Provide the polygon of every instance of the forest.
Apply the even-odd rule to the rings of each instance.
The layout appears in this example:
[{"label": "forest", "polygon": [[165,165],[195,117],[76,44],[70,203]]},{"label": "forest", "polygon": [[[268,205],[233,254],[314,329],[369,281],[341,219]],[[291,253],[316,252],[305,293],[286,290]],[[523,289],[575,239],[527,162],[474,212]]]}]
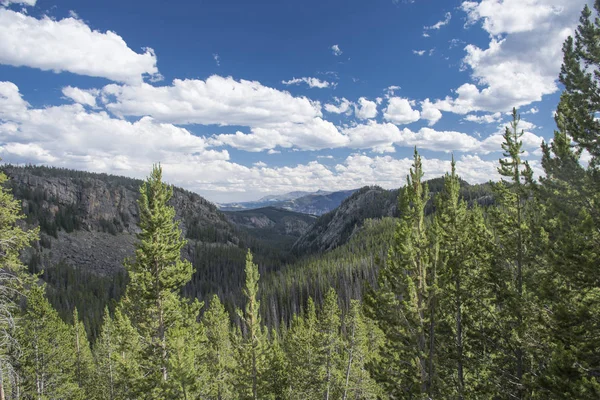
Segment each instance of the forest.
[{"label": "forest", "polygon": [[[415,148],[413,165],[398,195],[397,217],[366,218],[364,226],[344,245],[325,253],[294,254],[294,263],[268,274],[261,262],[282,259],[277,252],[262,251],[260,258],[236,246],[230,262],[240,276],[241,290],[234,300],[219,295],[219,277],[205,278],[181,254],[187,240],[205,233],[192,229],[184,238],[170,201],[174,189],[164,182],[159,164],[139,186],[139,231],[133,257],[124,260],[125,272],[113,280],[99,280],[95,287],[105,312],[93,317],[74,307],[68,316],[62,315],[73,303],[57,286],[75,286],[88,279],[66,269],[49,273],[25,266],[20,255],[40,238],[40,231],[56,236],[57,229],[76,230],[77,220],[61,214],[59,221],[27,230],[22,206],[8,187],[7,176],[0,172],[0,399],[455,399],[600,399],[600,72],[600,1],[593,11],[585,6],[575,35],[563,44],[563,63],[559,79],[564,88],[556,112],[554,138],[541,146],[543,174],[536,177],[522,150],[519,112],[515,108],[502,140],[503,157],[497,165],[502,180],[490,183],[493,201],[477,202],[462,185],[453,163],[435,191],[425,182],[421,156]],[[214,295],[201,301],[191,295],[193,286],[209,285]],[[123,229],[107,220],[106,231]],[[92,330],[85,321],[101,320]],[[206,258],[220,256],[205,249]]]}]

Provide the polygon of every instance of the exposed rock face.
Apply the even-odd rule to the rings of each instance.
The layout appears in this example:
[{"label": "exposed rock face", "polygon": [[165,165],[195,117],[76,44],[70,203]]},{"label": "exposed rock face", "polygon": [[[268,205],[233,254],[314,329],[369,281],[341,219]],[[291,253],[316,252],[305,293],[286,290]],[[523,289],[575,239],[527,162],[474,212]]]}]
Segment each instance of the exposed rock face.
[{"label": "exposed rock face", "polygon": [[362,188],[351,195],[336,209],[320,217],[310,230],[300,237],[293,247],[294,253],[299,254],[328,251],[347,242],[354,232],[361,227],[365,219],[396,215],[398,190],[389,191],[376,186]]},{"label": "exposed rock face", "polygon": [[[5,166],[4,171],[10,179],[10,184],[16,198],[20,199],[29,224],[41,226],[42,238],[38,251],[44,266],[52,266],[61,261],[75,267],[88,268],[100,274],[110,273],[122,267],[124,258],[132,255],[138,229],[139,216],[137,202],[141,181],[113,176],[39,167],[15,167]],[[195,245],[199,242],[209,242],[230,245],[238,242],[234,227],[214,205],[198,195],[175,187],[171,203],[175,208],[183,234],[189,241],[183,253],[184,257],[191,258]]]}]

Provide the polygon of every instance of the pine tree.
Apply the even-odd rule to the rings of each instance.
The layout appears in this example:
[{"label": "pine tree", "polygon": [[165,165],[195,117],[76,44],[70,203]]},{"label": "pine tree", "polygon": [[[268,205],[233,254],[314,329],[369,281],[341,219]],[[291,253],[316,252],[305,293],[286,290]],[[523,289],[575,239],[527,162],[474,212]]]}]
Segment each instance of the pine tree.
[{"label": "pine tree", "polygon": [[[150,176],[140,189],[139,207],[141,232],[138,236],[139,241],[136,245],[135,261],[125,263],[130,279],[124,301],[125,307],[133,325],[141,337],[144,356],[140,359],[143,376],[138,389],[146,396],[161,397],[164,391],[173,387],[169,381],[170,350],[167,330],[172,326],[178,326],[180,330],[190,326],[190,317],[198,314],[201,305],[196,301],[189,305],[182,299],[180,293],[183,286],[190,281],[192,274],[191,262],[181,260],[181,250],[185,244],[178,222],[174,220],[175,214],[174,207],[167,205],[173,194],[173,189],[162,182],[162,170],[160,166],[155,166]],[[177,356],[179,349],[174,349],[173,356]]]},{"label": "pine tree", "polygon": [[425,221],[424,209],[429,198],[427,184],[423,185],[421,181],[423,175],[421,158],[415,148],[414,163],[407,180],[407,184],[401,192],[399,207],[401,215],[385,266],[381,270],[379,276],[379,288],[368,296],[367,302],[369,314],[378,324],[385,336],[385,340],[380,359],[373,368],[376,379],[380,381],[389,395],[401,398],[419,398],[425,396],[432,397],[436,391],[435,350],[435,294],[437,286],[435,268],[437,261],[436,249]]},{"label": "pine tree", "polygon": [[266,369],[263,376],[265,399],[272,399],[277,400],[286,399],[289,392],[288,361],[285,353],[282,347],[280,336],[274,328],[270,334],[271,338],[267,349],[266,362]]},{"label": "pine tree", "polygon": [[260,303],[258,299],[258,284],[260,276],[257,265],[253,261],[252,253],[248,250],[245,269],[245,283],[243,288],[243,292],[246,302],[244,312],[238,309],[238,315],[242,321],[244,330],[243,339],[240,344],[239,349],[239,368],[240,372],[239,383],[240,392],[239,395],[243,398],[250,398],[256,400],[260,398],[259,389],[261,382],[261,376],[264,370],[265,365],[265,354],[266,336],[261,324],[260,309]]},{"label": "pine tree", "polygon": [[75,309],[73,315],[73,333],[75,361],[74,370],[75,368],[75,380],[80,389],[89,397],[91,397],[92,391],[92,385],[94,370],[94,362],[86,331],[82,321],[80,321],[77,309]]},{"label": "pine tree", "polygon": [[85,399],[84,393],[77,384],[75,368],[74,340],[69,328],[60,318],[44,296],[44,286],[35,285],[29,290],[27,300],[26,309],[18,336],[20,343],[23,343],[18,370],[22,396],[39,399],[54,398]]},{"label": "pine tree", "polygon": [[366,322],[363,314],[361,302],[357,300],[351,300],[350,309],[346,317],[345,326],[346,336],[345,340],[344,379],[343,400],[354,399],[376,399],[383,395],[381,389],[371,377],[367,370],[367,364],[376,359],[378,338],[371,335],[367,325],[370,321]]},{"label": "pine tree", "polygon": [[93,384],[93,399],[99,399],[114,400],[118,397],[116,389],[118,378],[117,373],[118,373],[115,360],[118,356],[116,346],[115,334],[116,335],[114,323],[109,312],[108,307],[106,307],[104,313],[102,329],[94,347],[93,352],[95,364],[95,378]]},{"label": "pine tree", "polygon": [[219,299],[215,294],[210,302],[210,306],[204,314],[203,321],[206,330],[207,342],[207,348],[206,361],[208,377],[208,382],[205,392],[208,398],[219,400],[227,400],[235,398],[234,387],[234,378],[233,374],[237,365],[234,352],[233,345],[231,341],[230,322],[229,316]]},{"label": "pine tree", "polygon": [[534,270],[532,266],[533,255],[532,248],[532,224],[533,174],[528,162],[520,159],[523,152],[521,138],[524,133],[518,129],[520,117],[513,108],[512,121],[505,131],[502,147],[504,151],[504,159],[500,159],[499,173],[503,177],[501,182],[493,185],[497,206],[492,209],[492,222],[497,243],[494,258],[495,266],[501,289],[498,293],[497,306],[501,312],[498,317],[502,324],[496,342],[498,354],[496,368],[502,390],[514,397],[521,399],[532,395],[532,378],[536,364],[532,350],[536,345],[537,327],[533,317],[538,314],[531,286]]},{"label": "pine tree", "polygon": [[340,329],[341,325],[337,294],[333,288],[330,288],[326,294],[319,314],[318,323],[318,345],[317,349],[320,361],[320,369],[319,374],[322,390],[322,397],[326,400],[339,397],[341,385],[341,360],[340,356],[341,350]]},{"label": "pine tree", "polygon": [[481,327],[488,325],[491,293],[484,288],[489,286],[490,277],[486,273],[489,269],[491,239],[480,209],[475,205],[469,210],[466,201],[460,198],[460,180],[457,174],[454,158],[452,158],[451,173],[445,175],[443,191],[436,197],[435,225],[440,247],[439,287],[440,286],[439,307],[443,317],[440,326],[441,333],[438,337],[440,352],[440,377],[445,386],[442,391],[444,397],[461,399],[485,395],[486,379],[478,379],[487,375],[484,351],[485,343],[480,339]]},{"label": "pine tree", "polygon": [[296,400],[317,398],[321,398],[323,393],[319,391],[320,386],[318,381],[320,362],[317,344],[318,344],[317,322],[316,309],[313,300],[309,298],[304,316],[295,315],[292,321],[290,329],[285,336],[284,347],[288,362],[288,373],[290,389],[290,398]]},{"label": "pine tree", "polygon": [[0,400],[5,399],[5,389],[15,389],[17,379],[12,353],[17,352],[22,345],[27,347],[28,343],[18,343],[15,339],[15,331],[20,297],[25,294],[25,284],[28,280],[25,274],[24,267],[19,257],[22,251],[38,239],[39,229],[24,230],[19,223],[24,217],[21,211],[21,203],[14,199],[12,194],[5,186],[8,177],[0,171],[0,343],[3,343],[0,347]]},{"label": "pine tree", "polygon": [[116,369],[114,384],[114,399],[129,398],[135,398],[140,396],[139,382],[143,382],[143,375],[146,370],[142,367],[144,359],[143,347],[139,333],[132,324],[128,316],[122,312],[121,308],[117,306],[112,323],[113,330],[111,339],[114,347],[114,352],[110,352],[115,363]]},{"label": "pine tree", "polygon": [[[538,197],[543,208],[545,220],[541,236],[540,262],[545,266],[545,276],[540,282],[546,307],[547,340],[551,347],[551,357],[546,358],[546,373],[539,378],[543,397],[552,399],[567,398],[591,399],[600,397],[600,349],[597,338],[600,334],[598,319],[600,312],[600,284],[597,267],[600,263],[600,177],[598,170],[600,157],[599,125],[596,116],[600,108],[598,77],[600,36],[600,1],[595,1],[593,12],[586,4],[574,37],[569,37],[563,47],[564,55],[560,78],[564,88],[555,118],[558,129],[551,144],[543,144],[542,165],[545,171]],[[584,167],[580,161],[584,150],[592,156],[588,166]]]}]

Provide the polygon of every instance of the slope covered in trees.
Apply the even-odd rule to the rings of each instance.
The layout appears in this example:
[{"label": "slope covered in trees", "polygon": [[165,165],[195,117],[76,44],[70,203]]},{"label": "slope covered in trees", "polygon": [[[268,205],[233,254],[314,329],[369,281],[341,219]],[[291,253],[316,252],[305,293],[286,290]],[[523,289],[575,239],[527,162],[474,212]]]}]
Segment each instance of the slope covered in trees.
[{"label": "slope covered in trees", "polygon": [[[248,249],[243,252],[237,266],[242,282],[241,294],[229,308],[219,295],[205,303],[187,295],[195,275],[191,261],[182,256],[187,242],[170,201],[175,191],[163,182],[160,166],[141,185],[138,201],[140,218],[134,254],[126,264],[128,278],[124,296],[110,309],[106,308],[97,338],[91,344],[85,332],[85,310],[76,310],[66,323],[49,303],[45,284],[27,274],[18,255],[35,241],[39,231],[24,228],[20,206],[6,187],[0,188],[0,334],[0,399],[382,399],[596,399],[600,397],[600,171],[600,126],[595,115],[600,112],[598,77],[600,22],[586,6],[576,36],[565,43],[563,67],[560,78],[565,87],[556,115],[557,129],[552,142],[542,146],[544,175],[535,180],[523,151],[517,110],[503,137],[503,156],[497,168],[503,179],[492,185],[494,203],[481,205],[462,196],[454,162],[435,194],[423,180],[424,170],[417,151],[405,186],[399,191],[397,218],[368,219],[348,242],[323,255],[314,255],[293,267],[268,272]],[[590,163],[579,162],[584,151],[589,154]]]}]

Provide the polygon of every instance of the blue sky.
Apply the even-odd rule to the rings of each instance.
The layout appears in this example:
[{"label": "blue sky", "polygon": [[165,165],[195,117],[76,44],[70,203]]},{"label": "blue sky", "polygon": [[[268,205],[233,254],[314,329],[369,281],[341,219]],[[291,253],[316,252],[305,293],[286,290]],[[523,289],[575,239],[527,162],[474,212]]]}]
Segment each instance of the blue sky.
[{"label": "blue sky", "polygon": [[473,184],[497,178],[496,164],[500,154],[500,135],[513,105],[520,108],[526,156],[539,174],[540,141],[551,138],[554,126],[552,115],[561,93],[557,78],[560,67],[562,42],[572,33],[585,0],[481,0],[477,1],[423,0],[405,1],[383,0],[260,1],[224,0],[181,1],[93,1],[0,0],[0,155],[4,162],[42,164],[137,177],[146,177],[153,163],[162,162],[167,180],[218,202],[252,200],[264,195],[299,190],[342,190],[374,183],[390,189],[403,185],[415,145],[423,153],[427,178],[446,173],[452,153],[456,156],[458,172]]}]

